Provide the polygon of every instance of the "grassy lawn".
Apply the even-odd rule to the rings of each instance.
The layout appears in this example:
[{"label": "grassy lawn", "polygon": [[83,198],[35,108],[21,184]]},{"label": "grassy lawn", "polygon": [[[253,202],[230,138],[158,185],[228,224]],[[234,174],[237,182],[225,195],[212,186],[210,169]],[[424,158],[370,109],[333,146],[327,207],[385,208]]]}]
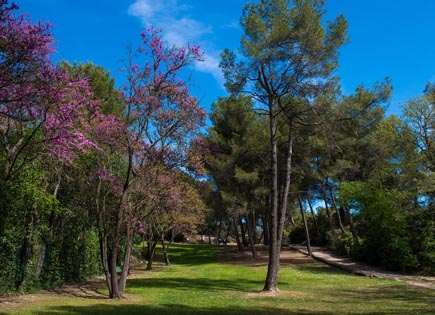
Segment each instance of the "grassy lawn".
[{"label": "grassy lawn", "polygon": [[169,268],[158,264],[153,272],[135,271],[135,277],[128,281],[127,299],[120,301],[111,301],[103,297],[75,297],[71,295],[49,293],[36,295],[33,301],[10,306],[0,306],[0,315],[26,314],[49,315],[55,314],[94,315],[129,314],[133,315],[156,314],[272,314],[332,314],[398,314],[435,314],[435,291],[406,286],[405,283],[351,275],[317,262],[307,262],[296,264],[283,264],[280,274],[280,294],[272,297],[251,295],[262,290],[266,272],[266,265],[245,264],[224,262],[221,257],[227,258],[231,253],[220,253],[216,256],[216,247],[205,245],[173,245],[170,249],[172,264]]}]

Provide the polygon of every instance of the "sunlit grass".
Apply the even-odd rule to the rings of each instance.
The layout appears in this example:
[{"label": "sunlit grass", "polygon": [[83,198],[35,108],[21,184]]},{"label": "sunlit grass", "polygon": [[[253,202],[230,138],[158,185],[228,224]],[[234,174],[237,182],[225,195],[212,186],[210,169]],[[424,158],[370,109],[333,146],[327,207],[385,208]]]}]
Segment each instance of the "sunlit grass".
[{"label": "sunlit grass", "polygon": [[205,245],[173,245],[170,250],[172,264],[169,268],[157,263],[155,270],[150,272],[139,270],[135,271],[134,278],[128,281],[127,299],[120,301],[111,301],[104,298],[81,298],[69,296],[48,294],[46,298],[38,296],[34,302],[10,307],[0,306],[0,314],[30,314],[47,315],[56,314],[91,315],[132,314],[132,315],[157,314],[334,314],[435,314],[435,291],[409,287],[400,282],[355,276],[316,262],[284,265],[280,273],[280,294],[272,297],[251,295],[262,290],[266,272],[266,266],[249,266],[219,262],[215,255],[216,247]]}]

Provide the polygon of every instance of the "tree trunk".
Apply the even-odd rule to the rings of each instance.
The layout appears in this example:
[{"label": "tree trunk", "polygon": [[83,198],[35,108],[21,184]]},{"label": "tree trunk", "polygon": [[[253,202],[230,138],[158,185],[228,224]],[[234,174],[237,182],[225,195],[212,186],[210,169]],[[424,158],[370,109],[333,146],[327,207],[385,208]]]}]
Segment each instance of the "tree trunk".
[{"label": "tree trunk", "polygon": [[248,231],[249,239],[250,246],[253,259],[257,259],[257,253],[255,245],[256,245],[254,234],[255,234],[252,220],[250,219],[250,215],[248,215],[247,218],[247,227]]},{"label": "tree trunk", "polygon": [[238,249],[240,253],[244,252],[243,244],[242,244],[239,236],[238,225],[237,225],[235,217],[234,216],[232,217],[233,223],[235,234],[236,241],[238,248]]},{"label": "tree trunk", "polygon": [[331,215],[330,210],[328,204],[327,197],[326,199],[325,189],[322,187],[321,191],[322,195],[325,205],[325,207],[329,223],[331,232],[333,233],[334,231],[334,224]]},{"label": "tree trunk", "polygon": [[219,244],[219,242],[221,231],[222,221],[223,220],[219,219],[218,223],[217,232],[216,230],[215,244]]},{"label": "tree trunk", "polygon": [[331,185],[327,182],[327,184],[326,184],[329,190],[331,196],[331,200],[333,204],[334,209],[337,215],[337,221],[338,221],[341,232],[344,234],[346,231],[343,225],[340,212],[337,206],[336,202]]},{"label": "tree trunk", "polygon": [[125,251],[124,258],[123,266],[120,279],[119,280],[119,288],[121,295],[123,295],[125,291],[127,279],[129,274],[130,274],[130,263],[131,253],[133,245],[134,232],[135,224],[128,223],[127,228],[127,243]]},{"label": "tree trunk", "polygon": [[298,200],[302,217],[304,225],[306,240],[307,249],[309,257],[310,256],[312,256],[309,231],[306,219],[305,214],[302,203],[302,200],[300,195],[298,195]]},{"label": "tree trunk", "polygon": [[239,219],[241,230],[241,236],[243,245],[246,246],[248,245],[248,243],[246,239],[246,233],[242,218],[239,214]]},{"label": "tree trunk", "polygon": [[122,299],[122,293],[119,286],[117,274],[117,265],[121,239],[123,222],[123,213],[124,213],[122,205],[119,205],[118,210],[117,223],[112,244],[111,258],[110,265],[111,272],[112,278],[111,276],[112,296],[109,298],[116,299]]},{"label": "tree trunk", "polygon": [[319,241],[321,242],[322,240],[321,234],[319,228],[316,217],[315,213],[314,213],[310,198],[310,195],[307,200],[310,210],[311,213],[313,218],[313,222],[315,227],[317,236]]},{"label": "tree trunk", "polygon": [[152,241],[152,244],[150,250],[147,266],[145,270],[150,271],[148,270],[152,270],[152,266],[155,252],[155,250],[157,243],[156,241]]},{"label": "tree trunk", "polygon": [[270,200],[270,207],[269,211],[270,223],[269,254],[267,274],[263,291],[267,291],[276,292],[278,289],[277,285],[278,283],[279,263],[280,253],[280,245],[278,234],[279,230],[278,223],[278,167],[278,157],[276,128],[275,111],[274,107],[275,105],[275,100],[271,99],[269,102],[269,121],[270,129],[271,161]]},{"label": "tree trunk", "polygon": [[165,242],[164,238],[164,234],[163,233],[161,237],[161,241],[164,257],[164,261],[166,266],[169,266],[170,264],[168,253],[168,247]]},{"label": "tree trunk", "polygon": [[229,218],[227,229],[226,235],[224,240],[224,244],[226,245],[228,241],[228,236],[229,238],[232,222],[231,218],[230,220]]},{"label": "tree trunk", "polygon": [[269,244],[269,222],[267,212],[264,216],[263,214],[262,222],[263,220],[263,229],[264,241],[264,245],[268,246]]},{"label": "tree trunk", "polygon": [[31,248],[29,241],[26,236],[23,242],[20,252],[20,257],[19,274],[17,286],[17,292],[20,294],[24,294],[26,281],[27,279],[27,269],[29,260],[32,255]]},{"label": "tree trunk", "polygon": [[37,250],[37,254],[36,252],[37,258],[34,270],[34,276],[37,280],[39,278],[41,273],[42,269],[46,254],[46,248],[47,248],[46,244],[43,243],[39,244],[38,243]]},{"label": "tree trunk", "polygon": [[360,245],[359,239],[358,232],[354,224],[353,218],[351,212],[350,214],[350,209],[346,206],[344,206],[344,210],[345,210],[349,218],[350,228],[352,235],[355,247],[359,247]]}]

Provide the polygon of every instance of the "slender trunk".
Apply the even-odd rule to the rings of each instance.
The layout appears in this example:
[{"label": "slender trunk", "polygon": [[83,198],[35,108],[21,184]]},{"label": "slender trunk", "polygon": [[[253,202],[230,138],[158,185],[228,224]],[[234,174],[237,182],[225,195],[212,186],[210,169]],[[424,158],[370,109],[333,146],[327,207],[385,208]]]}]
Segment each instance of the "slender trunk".
[{"label": "slender trunk", "polygon": [[279,215],[278,237],[279,243],[279,249],[281,245],[283,230],[286,214],[288,203],[288,197],[290,189],[291,182],[292,166],[293,144],[294,138],[294,118],[290,116],[289,121],[289,131],[287,152],[285,181],[285,185],[284,190],[282,195],[282,199],[281,206],[278,213]]},{"label": "slender trunk", "polygon": [[278,157],[276,127],[275,112],[274,108],[275,104],[275,100],[270,100],[269,107],[270,140],[271,150],[271,164],[270,197],[270,207],[269,211],[270,223],[269,254],[267,274],[263,291],[270,291],[274,292],[278,290],[277,286],[278,282],[279,265],[280,245],[278,234],[279,230],[278,225]]},{"label": "slender trunk", "polygon": [[111,274],[109,266],[108,255],[107,235],[104,226],[104,222],[103,217],[105,210],[104,197],[102,202],[100,199],[101,195],[101,187],[102,183],[99,179],[97,187],[97,192],[95,197],[96,207],[96,215],[98,234],[100,249],[100,257],[103,270],[105,277],[106,284],[109,292],[109,296],[112,296],[112,289]]},{"label": "slender trunk", "polygon": [[263,227],[264,241],[264,245],[268,246],[269,244],[269,222],[267,212],[263,217]]},{"label": "slender trunk", "polygon": [[251,215],[248,215],[247,218],[247,228],[249,237],[249,241],[252,255],[253,259],[257,259],[257,253],[255,245],[256,243],[254,237],[254,229],[252,220],[250,218]]},{"label": "slender trunk", "polygon": [[166,266],[169,266],[170,264],[168,253],[168,248],[165,242],[164,238],[164,234],[162,234],[161,238],[161,242],[164,255],[164,261]]},{"label": "slender trunk", "polygon": [[150,250],[148,261],[146,269],[147,271],[152,270],[152,266],[155,252],[155,250],[157,243],[156,241],[152,241],[152,244]]},{"label": "slender trunk", "polygon": [[241,234],[242,242],[244,246],[247,246],[248,243],[246,239],[246,234],[245,227],[243,223],[242,217],[239,214],[239,219],[241,230]]},{"label": "slender trunk", "polygon": [[244,251],[243,246],[243,244],[242,244],[239,236],[238,225],[237,225],[235,217],[234,216],[232,217],[233,223],[235,234],[236,241],[238,248],[239,252],[242,253]]},{"label": "slender trunk", "polygon": [[344,234],[346,231],[343,225],[340,212],[337,206],[336,200],[331,186],[328,182],[327,185],[331,196],[331,200],[335,211],[337,216],[337,222],[338,220],[339,227],[342,233]]},{"label": "slender trunk", "polygon": [[317,237],[320,243],[322,239],[321,236],[321,235],[317,221],[316,216],[313,209],[310,198],[309,196],[307,200],[310,210],[310,211],[312,215],[313,221],[316,231]]},{"label": "slender trunk", "polygon": [[229,218],[228,225],[226,235],[224,240],[224,244],[226,245],[228,241],[228,236],[229,238],[232,222],[231,218],[230,220]]},{"label": "slender trunk", "polygon": [[306,240],[308,255],[311,256],[312,256],[309,231],[306,219],[305,214],[302,203],[302,200],[300,195],[298,195],[298,200],[302,217],[304,225]]},{"label": "slender trunk", "polygon": [[326,196],[324,188],[322,186],[321,193],[322,191],[322,195],[325,205],[325,207],[331,232],[334,232],[334,224],[331,215]]},{"label": "slender trunk", "polygon": [[113,295],[109,297],[113,299],[118,299],[122,298],[122,293],[119,286],[117,274],[117,266],[122,232],[123,222],[123,208],[121,203],[118,208],[117,224],[115,230],[114,239],[112,243],[112,248],[110,266],[112,278],[111,277],[112,294]]},{"label": "slender trunk", "polygon": [[222,220],[223,219],[219,219],[218,224],[218,225],[215,238],[215,244],[218,244],[219,242],[221,232]]},{"label": "slender trunk", "polygon": [[123,295],[125,291],[127,279],[129,274],[130,274],[130,262],[132,247],[133,247],[134,229],[135,225],[130,223],[127,226],[127,242],[124,257],[124,261],[120,279],[119,280],[119,288],[121,295]]}]

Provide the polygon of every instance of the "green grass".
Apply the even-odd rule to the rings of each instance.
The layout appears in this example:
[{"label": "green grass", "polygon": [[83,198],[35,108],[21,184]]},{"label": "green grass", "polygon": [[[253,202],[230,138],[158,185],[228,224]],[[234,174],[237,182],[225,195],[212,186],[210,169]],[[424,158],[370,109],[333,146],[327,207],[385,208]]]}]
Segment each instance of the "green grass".
[{"label": "green grass", "polygon": [[250,297],[248,293],[259,292],[263,286],[267,266],[250,266],[219,263],[214,254],[216,247],[205,245],[173,245],[170,250],[172,264],[169,268],[158,264],[153,272],[140,272],[137,278],[128,280],[127,299],[120,301],[113,301],[103,298],[81,298],[70,296],[49,294],[46,298],[38,298],[34,302],[10,307],[0,306],[0,315],[30,314],[43,315],[65,314],[82,315],[100,315],[123,314],[135,315],[156,314],[274,314],[320,314],[324,315],[347,314],[382,315],[395,314],[435,314],[435,291],[410,287],[401,282],[377,279],[351,275],[319,263],[292,264],[281,267],[280,276],[280,294],[273,297]]}]

